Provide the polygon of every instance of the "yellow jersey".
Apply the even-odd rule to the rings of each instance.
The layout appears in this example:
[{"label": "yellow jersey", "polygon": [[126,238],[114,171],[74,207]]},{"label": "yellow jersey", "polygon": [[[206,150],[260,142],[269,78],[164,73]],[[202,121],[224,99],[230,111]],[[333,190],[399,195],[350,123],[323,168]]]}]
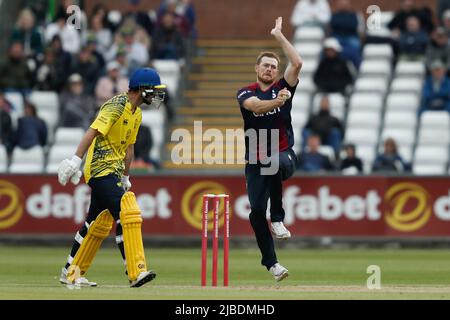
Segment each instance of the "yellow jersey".
[{"label": "yellow jersey", "polygon": [[100,134],[93,141],[88,150],[84,170],[84,175],[86,183],[93,177],[100,177],[108,175],[112,173],[121,178],[125,169],[125,161],[126,151],[129,145],[136,143],[136,138],[142,118],[142,114],[141,110],[138,106],[133,114],[132,107],[127,93],[122,93],[110,99],[102,105],[96,118],[90,127],[97,130]]}]

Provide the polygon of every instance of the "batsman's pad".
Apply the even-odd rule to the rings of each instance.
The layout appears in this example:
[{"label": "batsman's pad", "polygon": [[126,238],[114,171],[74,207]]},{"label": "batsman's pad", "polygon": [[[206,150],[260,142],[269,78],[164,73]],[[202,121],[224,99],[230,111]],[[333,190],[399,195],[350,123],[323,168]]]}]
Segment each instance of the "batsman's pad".
[{"label": "batsman's pad", "polygon": [[90,225],[88,231],[79,248],[68,270],[67,279],[73,283],[74,283],[77,278],[84,276],[92,262],[102,242],[109,234],[112,228],[113,222],[113,218],[108,210],[103,210]]},{"label": "batsman's pad", "polygon": [[123,229],[123,238],[128,276],[130,281],[135,281],[140,273],[147,271],[141,230],[142,220],[141,212],[138,206],[134,192],[126,192],[121,199],[121,207],[120,218]]}]

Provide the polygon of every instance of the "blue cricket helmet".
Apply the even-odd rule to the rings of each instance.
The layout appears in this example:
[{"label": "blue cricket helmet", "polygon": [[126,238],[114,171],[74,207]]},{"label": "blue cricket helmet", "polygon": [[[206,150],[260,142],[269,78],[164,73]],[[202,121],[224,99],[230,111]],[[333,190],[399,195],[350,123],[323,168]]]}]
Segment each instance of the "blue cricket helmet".
[{"label": "blue cricket helmet", "polygon": [[130,78],[129,85],[129,89],[137,89],[141,87],[150,87],[158,89],[162,89],[167,86],[161,84],[160,76],[154,69],[146,67],[148,68],[140,68],[133,72]]}]

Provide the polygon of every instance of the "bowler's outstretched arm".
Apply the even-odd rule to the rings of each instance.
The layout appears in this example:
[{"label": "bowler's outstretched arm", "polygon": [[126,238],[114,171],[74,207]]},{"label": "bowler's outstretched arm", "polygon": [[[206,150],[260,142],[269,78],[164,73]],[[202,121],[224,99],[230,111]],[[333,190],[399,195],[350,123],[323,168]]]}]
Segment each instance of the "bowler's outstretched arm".
[{"label": "bowler's outstretched arm", "polygon": [[283,51],[285,55],[288,59],[289,63],[285,71],[284,76],[285,79],[290,86],[295,86],[297,83],[299,75],[303,62],[300,56],[293,45],[289,42],[282,32],[282,17],[278,17],[276,21],[275,26],[271,31],[271,33],[280,44]]}]

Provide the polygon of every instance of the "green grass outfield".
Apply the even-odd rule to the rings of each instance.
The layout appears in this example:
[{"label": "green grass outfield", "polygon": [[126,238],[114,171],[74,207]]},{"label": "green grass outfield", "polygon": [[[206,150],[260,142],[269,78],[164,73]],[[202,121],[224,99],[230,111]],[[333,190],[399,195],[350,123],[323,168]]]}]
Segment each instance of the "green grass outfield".
[{"label": "green grass outfield", "polygon": [[[128,287],[119,252],[114,248],[101,248],[88,274],[88,278],[99,283],[99,287],[95,288],[69,289],[58,282],[60,269],[67,256],[69,248],[31,247],[10,247],[0,246],[0,299],[196,299],[450,299],[450,250],[376,250],[372,249],[344,250],[318,250],[290,249],[278,250],[279,261],[290,270],[290,276],[282,282],[277,284],[266,270],[259,265],[259,252],[254,249],[231,249],[230,254],[230,287],[200,288],[200,249],[154,249],[147,247],[146,252],[149,266],[158,273],[156,279],[142,288],[132,289]],[[378,265],[381,269],[382,288],[378,290],[368,290],[365,284],[369,275],[365,271],[369,265]],[[219,280],[223,279],[219,272]]]}]

